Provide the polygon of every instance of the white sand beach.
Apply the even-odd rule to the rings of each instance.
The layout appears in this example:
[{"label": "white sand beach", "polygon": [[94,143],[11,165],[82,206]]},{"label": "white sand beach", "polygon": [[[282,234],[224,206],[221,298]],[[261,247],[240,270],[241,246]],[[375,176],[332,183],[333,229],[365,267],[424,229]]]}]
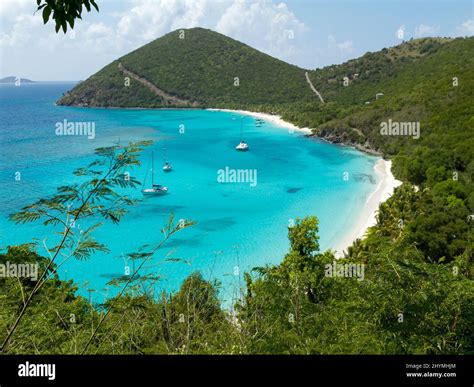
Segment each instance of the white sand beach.
[{"label": "white sand beach", "polygon": [[392,162],[380,158],[374,167],[375,173],[377,174],[379,182],[375,191],[368,197],[364,208],[358,218],[354,226],[338,241],[337,245],[332,247],[336,252],[336,257],[342,257],[344,252],[355,240],[364,236],[368,228],[376,224],[376,215],[380,204],[388,199],[393,193],[396,187],[400,186],[402,182],[395,179],[391,171]]},{"label": "white sand beach", "polygon": [[209,109],[205,110],[214,111],[219,111],[235,113],[246,115],[265,120],[270,122],[278,126],[292,130],[301,132],[305,134],[312,134],[311,130],[308,128],[301,128],[293,124],[283,120],[279,115],[273,115],[265,113],[254,112],[241,110],[221,109]]},{"label": "white sand beach", "polygon": [[[403,183],[395,179],[391,171],[392,162],[383,159],[379,159],[374,167],[375,172],[377,176],[378,184],[375,190],[367,199],[366,203],[353,227],[345,232],[343,237],[338,239],[337,245],[329,247],[336,252],[336,257],[342,257],[344,252],[355,240],[364,236],[368,228],[376,224],[376,216],[379,205],[390,197],[396,188]],[[310,128],[301,128],[291,123],[284,121],[280,116],[263,113],[253,112],[241,110],[221,109],[206,109],[212,111],[222,111],[248,115],[268,121],[278,126],[289,129],[302,132],[306,134],[311,134]]]}]

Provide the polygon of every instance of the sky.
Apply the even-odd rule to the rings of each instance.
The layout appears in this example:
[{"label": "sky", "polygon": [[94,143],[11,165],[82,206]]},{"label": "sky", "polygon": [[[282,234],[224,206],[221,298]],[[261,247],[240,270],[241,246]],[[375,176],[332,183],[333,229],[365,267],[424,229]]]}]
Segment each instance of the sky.
[{"label": "sky", "polygon": [[428,36],[443,36],[453,37],[474,35],[474,0],[293,0],[281,1],[253,0],[96,0],[101,12],[83,12],[83,21],[77,21],[73,32],[55,34],[53,23],[43,24],[41,13],[35,13],[36,0],[0,0],[0,78],[13,75],[40,81],[83,80],[117,58],[173,30],[198,26],[212,29],[238,40],[275,57],[307,69],[313,69],[359,57],[368,51],[375,51],[398,44],[403,40]]}]

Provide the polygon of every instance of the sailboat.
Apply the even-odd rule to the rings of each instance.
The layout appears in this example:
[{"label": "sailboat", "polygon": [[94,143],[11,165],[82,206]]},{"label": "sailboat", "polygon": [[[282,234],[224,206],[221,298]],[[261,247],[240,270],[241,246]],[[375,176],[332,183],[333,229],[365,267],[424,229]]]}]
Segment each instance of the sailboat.
[{"label": "sailboat", "polygon": [[[154,155],[152,151],[152,166],[151,170],[152,180],[152,184],[150,188],[144,188],[142,191],[143,194],[149,196],[157,196],[164,195],[168,193],[168,188],[164,186],[157,184],[154,183]],[[146,176],[145,179],[146,181]]]},{"label": "sailboat", "polygon": [[166,160],[162,168],[164,172],[171,172],[172,170],[172,166],[170,162],[168,160],[167,162],[166,151],[165,153],[164,151],[165,155],[164,159]]},{"label": "sailboat", "polygon": [[236,146],[236,150],[239,151],[247,151],[249,148],[248,144],[242,140],[242,131],[243,129],[242,124],[244,116],[243,118],[242,116],[241,120],[240,137],[240,143]]}]

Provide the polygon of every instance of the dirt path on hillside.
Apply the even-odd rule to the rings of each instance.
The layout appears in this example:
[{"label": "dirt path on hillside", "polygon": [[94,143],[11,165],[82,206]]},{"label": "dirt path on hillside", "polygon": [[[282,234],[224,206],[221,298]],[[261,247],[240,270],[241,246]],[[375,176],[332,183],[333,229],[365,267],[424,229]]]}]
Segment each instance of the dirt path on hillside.
[{"label": "dirt path on hillside", "polygon": [[312,90],[318,97],[323,104],[325,103],[323,98],[316,88],[315,88],[310,79],[309,76],[308,72],[305,72],[305,74],[306,80]]},{"label": "dirt path on hillside", "polygon": [[191,101],[180,98],[167,93],[159,88],[151,82],[127,69],[120,62],[118,65],[119,70],[123,72],[123,74],[131,77],[139,82],[149,89],[152,92],[156,95],[162,98],[167,102],[174,105],[180,105],[191,106],[195,107],[199,104],[195,101]]}]

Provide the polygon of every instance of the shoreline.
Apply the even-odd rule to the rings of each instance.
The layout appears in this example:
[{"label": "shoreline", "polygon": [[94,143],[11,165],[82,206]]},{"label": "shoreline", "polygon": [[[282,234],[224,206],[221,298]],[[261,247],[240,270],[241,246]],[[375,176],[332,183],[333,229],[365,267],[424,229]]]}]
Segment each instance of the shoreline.
[{"label": "shoreline", "polygon": [[[363,237],[368,229],[376,224],[376,217],[379,205],[393,195],[395,188],[401,185],[401,181],[395,179],[391,171],[392,161],[379,158],[374,167],[375,172],[378,177],[378,183],[376,188],[368,197],[354,225],[348,230],[344,232],[342,236],[334,246],[329,247],[335,254],[337,258],[343,257],[346,250],[352,245],[355,240]],[[287,128],[307,134],[313,134],[309,128],[300,128],[293,124],[283,120],[280,116],[263,113],[242,110],[220,109],[209,108],[208,111],[219,111],[242,114],[266,120],[280,127]],[[334,144],[322,138],[321,139],[335,145],[347,146],[376,157],[376,154],[368,152],[361,148],[345,144]]]},{"label": "shoreline", "polygon": [[343,236],[335,246],[331,249],[336,252],[336,257],[340,258],[344,256],[344,252],[352,245],[355,240],[363,238],[368,228],[374,226],[376,223],[376,216],[378,211],[379,205],[387,200],[391,196],[392,196],[395,189],[403,183],[398,180],[396,180],[391,171],[392,161],[388,160],[388,161],[381,158],[377,162],[374,167],[375,172],[379,177],[379,181],[375,190],[368,197],[362,210],[353,226]]},{"label": "shoreline", "polygon": [[219,111],[231,113],[236,113],[244,115],[250,116],[268,121],[278,126],[292,130],[301,132],[307,134],[312,134],[312,131],[308,128],[301,128],[293,124],[283,120],[280,116],[266,113],[254,112],[242,110],[224,109],[212,108],[208,108],[207,111]]}]

